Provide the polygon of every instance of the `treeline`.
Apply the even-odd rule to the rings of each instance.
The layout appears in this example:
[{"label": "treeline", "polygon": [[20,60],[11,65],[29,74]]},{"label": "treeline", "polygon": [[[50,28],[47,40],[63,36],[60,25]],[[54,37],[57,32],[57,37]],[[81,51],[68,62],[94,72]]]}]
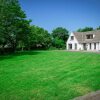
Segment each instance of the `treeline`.
[{"label": "treeline", "polygon": [[52,33],[50,33],[46,30],[40,27],[34,25],[30,25],[30,23],[33,21],[25,19],[27,18],[25,12],[23,11],[22,10],[18,1],[19,0],[0,0],[0,54],[2,54],[10,52],[15,52],[17,50],[26,50],[43,49],[48,49],[52,47],[59,48],[65,48],[65,41],[67,40],[68,36],[68,32],[65,28],[59,27],[53,30]]},{"label": "treeline", "polygon": [[[26,19],[27,17],[25,13],[21,8],[19,3],[18,0],[0,0],[0,54],[10,53],[17,51],[29,50],[44,49],[65,49],[66,43],[67,40],[69,36],[68,31],[67,29],[60,27],[55,28],[50,34],[47,30],[46,30],[40,27],[33,25],[31,25],[29,24],[33,21],[32,20],[28,20]],[[91,31],[94,29],[91,27],[86,27],[82,29],[81,28],[76,31],[80,32]],[[100,29],[100,25],[99,27],[96,29]]]},{"label": "treeline", "polygon": [[84,32],[96,30],[100,30],[100,26],[95,29],[92,27],[79,28],[77,31],[78,32]]}]

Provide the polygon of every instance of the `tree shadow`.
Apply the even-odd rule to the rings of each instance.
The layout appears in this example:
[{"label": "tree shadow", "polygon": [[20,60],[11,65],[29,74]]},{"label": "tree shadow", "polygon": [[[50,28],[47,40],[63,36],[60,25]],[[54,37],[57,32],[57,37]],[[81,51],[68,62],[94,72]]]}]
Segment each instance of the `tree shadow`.
[{"label": "tree shadow", "polygon": [[19,52],[21,51],[10,54],[0,55],[0,62],[1,60],[10,59],[18,56],[29,55],[36,55],[43,52],[39,51],[27,51]]}]

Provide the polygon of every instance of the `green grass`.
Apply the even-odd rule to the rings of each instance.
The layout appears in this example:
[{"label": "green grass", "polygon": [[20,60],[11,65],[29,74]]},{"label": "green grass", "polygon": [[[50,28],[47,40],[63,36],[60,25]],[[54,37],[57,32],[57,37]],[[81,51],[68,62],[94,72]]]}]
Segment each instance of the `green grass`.
[{"label": "green grass", "polygon": [[4,56],[0,56],[0,100],[69,100],[78,96],[86,94],[90,92],[95,91],[100,89],[100,54],[92,53],[71,52],[59,51],[34,51],[32,52],[28,52],[18,53],[11,55]]}]

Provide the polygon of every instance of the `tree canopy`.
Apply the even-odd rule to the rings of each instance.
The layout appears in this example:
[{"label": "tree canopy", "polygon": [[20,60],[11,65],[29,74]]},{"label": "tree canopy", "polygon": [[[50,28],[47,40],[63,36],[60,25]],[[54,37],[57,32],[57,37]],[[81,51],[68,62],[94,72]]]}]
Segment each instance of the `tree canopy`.
[{"label": "tree canopy", "polygon": [[93,31],[93,28],[91,27],[87,27],[83,28],[80,28],[76,31],[78,32],[82,32]]},{"label": "tree canopy", "polygon": [[100,26],[95,29],[100,30]]},{"label": "tree canopy", "polygon": [[3,48],[5,46],[9,47],[8,46],[12,48],[13,51],[15,51],[17,44],[19,40],[24,41],[27,36],[26,36],[28,33],[28,29],[30,21],[29,21],[25,19],[26,17],[25,13],[22,11],[19,3],[18,0],[0,0],[0,45],[1,43]]},{"label": "tree canopy", "polygon": [[29,46],[32,48],[48,48],[50,46],[51,42],[51,37],[47,30],[44,30],[44,29],[34,25],[32,25],[31,27],[30,25],[31,31],[29,37]]},{"label": "tree canopy", "polygon": [[[26,19],[27,17],[25,13],[21,8],[18,0],[0,0],[0,52],[5,52],[6,47],[7,49],[10,48],[12,53],[13,52],[16,50],[21,50],[40,49],[40,48],[45,49],[49,48],[51,46],[58,48],[65,48],[66,44],[65,46],[67,40],[69,36],[68,32],[69,32],[66,28],[60,27],[58,27],[52,30],[51,34],[46,30],[38,26],[32,25],[30,25],[31,20],[28,20]],[[80,28],[76,31],[81,32],[91,31],[94,29],[91,27],[86,27],[84,28]],[[99,30],[100,28],[100,26],[95,29]]]},{"label": "tree canopy", "polygon": [[57,47],[58,48],[63,48],[65,46],[65,42],[66,42],[69,36],[68,31],[67,29],[61,27],[57,27],[57,28],[53,30],[51,34],[53,38],[53,46]]},{"label": "tree canopy", "polygon": [[67,40],[69,35],[68,34],[68,30],[64,28],[60,27],[58,27],[52,31],[52,34],[53,38],[59,37],[58,38],[63,40],[65,43]]}]

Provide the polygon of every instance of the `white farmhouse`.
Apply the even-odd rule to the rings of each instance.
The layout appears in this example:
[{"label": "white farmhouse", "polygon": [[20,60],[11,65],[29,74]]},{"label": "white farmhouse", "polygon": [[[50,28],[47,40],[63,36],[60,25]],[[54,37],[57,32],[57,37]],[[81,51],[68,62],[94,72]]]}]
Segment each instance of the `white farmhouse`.
[{"label": "white farmhouse", "polygon": [[66,43],[66,49],[69,50],[82,50],[95,51],[99,51],[100,49],[100,30],[93,30],[95,31],[81,32],[72,32],[69,37]]}]

